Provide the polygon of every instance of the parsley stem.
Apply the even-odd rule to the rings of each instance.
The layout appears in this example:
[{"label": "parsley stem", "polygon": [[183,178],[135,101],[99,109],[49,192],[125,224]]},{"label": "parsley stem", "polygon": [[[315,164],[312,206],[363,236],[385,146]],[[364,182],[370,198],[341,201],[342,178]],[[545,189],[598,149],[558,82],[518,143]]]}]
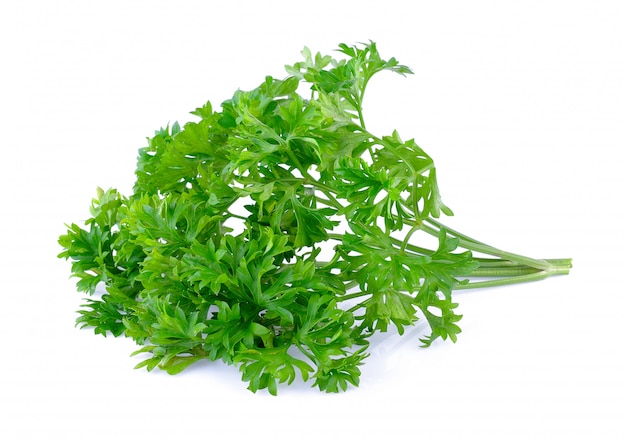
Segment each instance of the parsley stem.
[{"label": "parsley stem", "polygon": [[323,202],[325,201],[330,202],[330,206],[334,207],[339,210],[342,210],[344,207],[332,194],[329,190],[322,189],[322,191],[327,198],[328,196],[328,200],[320,199],[318,198],[319,201]]},{"label": "parsley stem", "polygon": [[357,109],[358,119],[359,117],[359,122],[361,126],[365,131],[366,129],[363,114],[361,107],[359,106]]},{"label": "parsley stem", "polygon": [[343,235],[338,233],[328,233],[327,235],[329,239],[331,239],[339,241],[343,241]]},{"label": "parsley stem", "polygon": [[468,236],[446,226],[445,226],[440,222],[430,217],[423,220],[433,225],[439,229],[444,229],[450,234],[462,239],[479,244],[486,245],[486,244]]},{"label": "parsley stem", "polygon": [[368,291],[359,291],[354,293],[348,294],[341,296],[336,299],[337,302],[341,302],[357,298],[368,295],[371,295],[372,293]]},{"label": "parsley stem", "polygon": [[[500,257],[509,260],[518,262],[522,264],[542,270],[551,269],[551,264],[543,260],[535,259],[509,252],[501,250],[474,240],[464,236],[459,236],[453,233],[449,233],[449,231],[444,225],[443,229],[448,233],[455,237],[459,238],[459,245],[467,250],[476,251],[480,253]],[[420,229],[431,235],[437,237],[439,236],[439,231],[423,223]]]},{"label": "parsley stem", "polygon": [[249,218],[244,216],[232,213],[229,212],[228,215],[230,218],[234,218],[246,221],[247,220],[249,220]]},{"label": "parsley stem", "polygon": [[[481,267],[487,266],[491,263],[498,264],[506,264],[506,262],[523,266],[533,267],[542,270],[554,271],[556,267],[564,270],[562,274],[567,274],[572,266],[572,259],[536,259],[497,249],[450,228],[431,218],[429,218],[423,221],[428,222],[434,225],[440,229],[444,229],[447,233],[460,239],[460,245],[469,250],[474,250],[486,254],[503,258],[499,260],[494,260],[482,258],[475,258],[473,259],[481,263]],[[428,232],[432,234],[429,230],[424,230]]]},{"label": "parsley stem", "polygon": [[404,253],[406,248],[407,248],[408,242],[411,237],[415,231],[419,230],[421,228],[417,225],[414,225],[409,231],[406,235],[405,239],[402,242],[400,246],[400,250],[403,254]]},{"label": "parsley stem", "polygon": [[470,273],[467,277],[506,277],[517,276],[536,273],[542,271],[535,268],[526,266],[502,267],[485,267],[481,266]]},{"label": "parsley stem", "polygon": [[328,206],[332,206],[339,210],[343,209],[345,207],[333,196],[334,189],[318,181],[313,177],[305,170],[302,172],[305,178],[305,183],[310,185],[320,190],[328,199],[317,197],[318,201],[319,201]]},{"label": "parsley stem", "polygon": [[569,268],[559,267],[553,267],[555,268],[538,271],[534,273],[520,275],[485,281],[472,282],[464,284],[459,284],[454,287],[455,290],[460,290],[482,288],[509,285],[542,280],[556,274],[569,274]]}]

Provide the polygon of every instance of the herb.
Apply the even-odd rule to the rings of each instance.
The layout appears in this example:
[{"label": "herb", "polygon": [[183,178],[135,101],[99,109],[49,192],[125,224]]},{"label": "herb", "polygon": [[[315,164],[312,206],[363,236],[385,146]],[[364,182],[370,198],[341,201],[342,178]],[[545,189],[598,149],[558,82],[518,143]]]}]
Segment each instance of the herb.
[{"label": "herb", "polygon": [[[78,290],[92,295],[79,312],[78,325],[93,327],[96,333],[129,336],[142,346],[136,353],[147,356],[137,367],[160,368],[174,375],[200,359],[217,360],[238,366],[251,391],[267,388],[274,395],[278,384],[300,378],[329,393],[359,385],[359,367],[367,356],[369,336],[394,324],[400,334],[420,318],[427,320],[431,333],[421,340],[426,347],[439,338],[456,341],[461,318],[452,299],[452,290],[527,282],[570,272],[570,259],[538,260],[502,251],[443,226],[436,218],[453,214],[440,197],[433,160],[412,140],[403,140],[397,132],[380,138],[366,129],[361,104],[367,84],[376,73],[387,70],[403,75],[413,73],[394,59],[382,60],[374,43],[352,46],[340,45],[341,60],[303,50],[304,60],[286,68],[289,76],[279,80],[269,76],[253,91],[238,91],[215,112],[209,102],[192,112],[200,121],[160,129],[139,152],[134,191],[128,198],[113,189],[99,191],[83,228],[72,223],[59,241],[64,250],[58,257],[71,259]],[[428,248],[416,245],[415,236],[431,237],[433,245]],[[304,89],[308,99],[297,92]]]}]

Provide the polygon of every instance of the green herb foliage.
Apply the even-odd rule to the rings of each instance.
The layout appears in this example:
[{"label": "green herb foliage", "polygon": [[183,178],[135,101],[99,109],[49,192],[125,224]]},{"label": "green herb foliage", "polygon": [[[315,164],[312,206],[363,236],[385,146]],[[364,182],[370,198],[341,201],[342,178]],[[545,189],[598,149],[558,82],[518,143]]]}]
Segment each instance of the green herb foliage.
[{"label": "green herb foliage", "polygon": [[[413,73],[393,58],[384,60],[372,42],[355,46],[339,45],[340,60],[303,50],[304,60],[286,67],[288,76],[280,80],[269,76],[253,91],[238,91],[216,111],[209,102],[192,113],[201,120],[159,129],[139,153],[133,194],[127,197],[113,189],[99,190],[83,227],[72,223],[59,241],[64,250],[59,257],[71,259],[78,290],[90,295],[77,320],[79,325],[93,327],[97,334],[132,337],[141,347],[136,353],[146,357],[137,367],[160,368],[174,375],[200,359],[219,360],[238,367],[250,390],[266,389],[275,395],[279,384],[302,379],[329,393],[357,386],[371,335],[394,326],[401,335],[420,318],[431,328],[421,341],[426,347],[439,338],[457,341],[460,317],[451,291],[529,281],[569,272],[570,260],[537,260],[501,251],[443,226],[436,218],[452,214],[440,197],[433,159],[412,140],[403,140],[397,132],[379,137],[365,128],[362,106],[365,89],[374,75],[385,70],[404,75]],[[430,249],[415,245],[417,235],[432,238]]]}]

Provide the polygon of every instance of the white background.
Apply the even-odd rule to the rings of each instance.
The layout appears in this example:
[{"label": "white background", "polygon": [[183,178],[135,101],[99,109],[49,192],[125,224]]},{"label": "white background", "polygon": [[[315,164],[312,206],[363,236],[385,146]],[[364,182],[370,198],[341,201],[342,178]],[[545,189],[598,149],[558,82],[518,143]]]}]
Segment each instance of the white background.
[{"label": "white background", "polygon": [[[1,232],[0,273],[0,438],[328,437],[521,438],[626,438],[626,394],[624,251],[626,112],[626,1],[310,1],[108,1],[3,2],[0,8]],[[364,106],[369,129],[382,135],[397,129],[404,138],[414,138],[435,159],[444,200],[456,213],[447,224],[494,245],[533,257],[573,257],[572,275],[525,285],[457,294],[464,329],[457,343],[437,342],[430,350],[417,347],[423,325],[401,337],[390,334],[375,341],[359,387],[339,395],[326,395],[303,384],[280,388],[278,397],[248,392],[236,369],[201,361],[179,376],[134,369],[133,342],[105,337],[74,328],[75,311],[83,301],[69,277],[70,264],[56,258],[65,223],[84,221],[96,187],[116,187],[128,195],[133,183],[136,151],[155,130],[171,122],[193,120],[188,113],[210,99],[216,107],[238,88],[253,89],[267,74],[283,77],[283,65],[299,61],[303,46],[329,54],[341,42],[352,43],[375,40],[384,58],[393,56],[414,69],[414,76],[381,75],[372,82]]]}]

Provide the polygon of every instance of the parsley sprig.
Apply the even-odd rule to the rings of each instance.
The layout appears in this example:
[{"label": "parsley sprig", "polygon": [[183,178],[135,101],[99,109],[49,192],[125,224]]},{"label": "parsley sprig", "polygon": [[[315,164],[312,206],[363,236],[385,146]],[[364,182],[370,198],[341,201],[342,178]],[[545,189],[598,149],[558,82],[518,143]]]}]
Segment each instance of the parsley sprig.
[{"label": "parsley sprig", "polygon": [[[426,347],[439,338],[456,341],[461,317],[452,298],[452,290],[527,282],[570,272],[570,259],[540,260],[502,251],[444,226],[437,218],[453,213],[441,200],[433,159],[412,140],[403,140],[397,132],[380,137],[366,130],[362,106],[366,86],[374,75],[386,69],[404,76],[413,72],[393,58],[384,61],[373,42],[352,46],[340,44],[341,60],[303,50],[304,60],[285,68],[289,76],[280,80],[269,76],[253,91],[237,91],[215,111],[209,102],[191,113],[201,120],[160,129],[139,152],[134,190],[128,198],[114,189],[99,190],[83,227],[72,223],[59,241],[64,250],[59,257],[71,259],[78,290],[91,296],[79,312],[78,325],[93,327],[96,333],[129,336],[142,347],[134,353],[147,357],[137,367],[160,368],[174,375],[202,358],[238,366],[250,390],[266,389],[276,395],[278,384],[302,379],[329,393],[357,386],[371,335],[394,325],[400,333],[423,317],[431,330],[421,341]],[[417,236],[432,238],[431,245],[417,244]]]}]

